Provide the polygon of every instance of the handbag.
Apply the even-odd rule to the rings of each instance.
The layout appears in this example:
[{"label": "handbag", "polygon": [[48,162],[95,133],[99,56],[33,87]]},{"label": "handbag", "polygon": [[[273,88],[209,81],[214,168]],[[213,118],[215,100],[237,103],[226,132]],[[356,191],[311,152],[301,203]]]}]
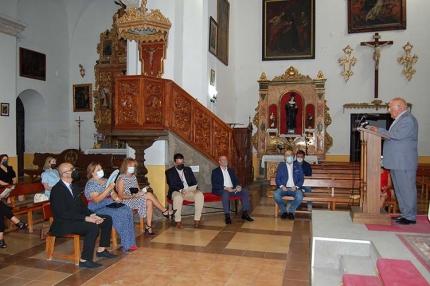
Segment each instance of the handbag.
[{"label": "handbag", "polygon": [[36,193],[34,197],[34,203],[38,203],[40,202],[47,201],[49,200],[47,196],[43,193]]}]

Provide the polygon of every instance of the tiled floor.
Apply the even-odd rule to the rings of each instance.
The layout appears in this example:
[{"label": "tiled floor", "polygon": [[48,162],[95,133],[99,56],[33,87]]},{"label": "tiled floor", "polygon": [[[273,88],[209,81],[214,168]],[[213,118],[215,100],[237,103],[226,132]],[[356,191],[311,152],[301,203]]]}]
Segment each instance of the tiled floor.
[{"label": "tiled floor", "polygon": [[[47,261],[44,241],[39,240],[39,230],[42,226],[37,224],[35,232],[31,234],[24,230],[14,231],[4,235],[9,248],[0,250],[0,285],[9,285],[153,285],[277,285],[300,286],[309,285],[310,275],[310,232],[311,226],[310,215],[298,214],[295,221],[277,219],[273,218],[273,199],[263,198],[253,204],[252,216],[255,222],[245,222],[235,217],[232,225],[225,226],[223,214],[203,215],[201,229],[194,229],[192,216],[183,218],[184,229],[175,229],[173,221],[161,220],[153,222],[154,230],[157,235],[153,238],[137,232],[138,250],[127,253],[122,252],[120,246],[110,248],[115,253],[121,256],[115,260],[100,260],[105,268],[98,270],[81,270],[70,261],[58,259]],[[59,238],[56,250],[66,252],[73,248],[72,241]]]}]

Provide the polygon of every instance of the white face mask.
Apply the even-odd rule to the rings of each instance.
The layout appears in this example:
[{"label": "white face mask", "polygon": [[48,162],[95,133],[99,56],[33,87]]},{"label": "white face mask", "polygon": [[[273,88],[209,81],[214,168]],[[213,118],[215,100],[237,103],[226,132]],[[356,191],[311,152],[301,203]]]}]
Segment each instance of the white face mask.
[{"label": "white face mask", "polygon": [[135,169],[135,167],[128,167],[127,169],[127,173],[128,172],[132,174],[134,173]]},{"label": "white face mask", "polygon": [[303,162],[303,158],[297,158],[297,162],[302,163]]},{"label": "white face mask", "polygon": [[104,171],[103,170],[99,170],[98,172],[97,170],[97,176],[99,179],[103,177],[104,175]]}]

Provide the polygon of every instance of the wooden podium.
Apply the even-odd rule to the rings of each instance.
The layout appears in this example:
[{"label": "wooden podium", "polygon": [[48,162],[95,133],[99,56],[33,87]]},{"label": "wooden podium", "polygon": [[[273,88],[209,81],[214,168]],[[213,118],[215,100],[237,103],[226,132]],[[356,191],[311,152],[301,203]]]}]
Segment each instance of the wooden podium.
[{"label": "wooden podium", "polygon": [[360,177],[361,181],[360,188],[360,206],[352,206],[350,214],[353,222],[356,223],[365,223],[391,225],[390,215],[382,208],[380,208],[380,194],[381,156],[381,138],[389,139],[389,137],[381,135],[370,130],[361,127],[356,130],[360,132],[361,148],[361,168]]}]

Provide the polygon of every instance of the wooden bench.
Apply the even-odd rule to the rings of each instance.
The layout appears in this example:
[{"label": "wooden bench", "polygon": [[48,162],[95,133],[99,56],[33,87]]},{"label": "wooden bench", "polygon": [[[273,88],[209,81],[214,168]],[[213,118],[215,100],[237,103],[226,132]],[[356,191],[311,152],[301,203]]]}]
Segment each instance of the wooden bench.
[{"label": "wooden bench", "polygon": [[[320,179],[306,178],[303,186],[312,187],[312,193],[305,193],[302,202],[308,202],[308,201],[320,203],[328,203],[328,208],[334,211],[336,208],[336,204],[347,204],[358,205],[360,200],[359,195],[360,180],[349,180],[345,179],[341,180],[325,179]],[[285,201],[290,201],[294,200],[294,197],[289,196],[285,196],[281,198]],[[274,202],[274,209],[275,217],[278,217],[278,205]],[[275,178],[271,178],[270,185],[276,187],[276,183]],[[357,189],[353,196],[352,190]],[[268,196],[273,198],[273,192]]]},{"label": "wooden bench", "polygon": [[[44,188],[43,184],[39,181],[34,181],[32,182],[25,182],[19,183],[15,185],[15,189],[9,194],[10,202],[11,207],[13,207],[12,212],[14,215],[27,214],[28,228],[29,232],[33,232],[34,224],[43,221],[43,219],[33,220],[33,212],[38,210],[42,211],[42,205],[47,202],[34,203],[33,201],[29,202],[17,202],[16,197],[23,195],[33,195],[37,193],[44,193]],[[10,224],[12,225],[6,230],[6,232],[17,229],[17,228],[14,224]],[[33,196],[31,199],[33,200]]]},{"label": "wooden bench", "polygon": [[[222,197],[214,194],[212,193],[207,192],[203,193],[205,203],[218,202],[222,202]],[[236,197],[230,197],[229,200],[230,202],[233,201],[235,202],[235,207],[234,212],[237,216],[238,214],[238,202],[243,197],[238,196]],[[184,200],[182,205],[194,205],[194,201],[190,201]],[[216,209],[220,211],[208,212],[205,213],[213,213],[222,211],[224,210],[220,208],[210,207],[205,207],[207,208]],[[168,204],[173,206],[173,200],[167,198],[167,202]]]}]

